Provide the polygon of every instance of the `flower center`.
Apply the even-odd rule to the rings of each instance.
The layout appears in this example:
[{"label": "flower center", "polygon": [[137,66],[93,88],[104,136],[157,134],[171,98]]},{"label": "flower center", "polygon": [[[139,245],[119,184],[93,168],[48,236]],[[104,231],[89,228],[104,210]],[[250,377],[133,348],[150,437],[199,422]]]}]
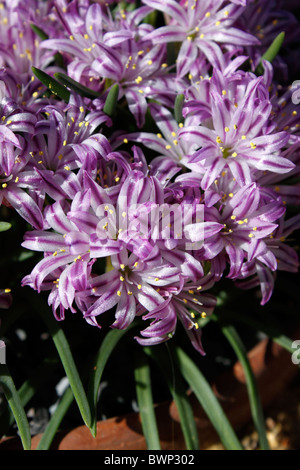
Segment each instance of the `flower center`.
[{"label": "flower center", "polygon": [[220,150],[221,148],[223,158],[226,159],[231,155],[232,155],[232,148],[230,147],[220,147]]}]

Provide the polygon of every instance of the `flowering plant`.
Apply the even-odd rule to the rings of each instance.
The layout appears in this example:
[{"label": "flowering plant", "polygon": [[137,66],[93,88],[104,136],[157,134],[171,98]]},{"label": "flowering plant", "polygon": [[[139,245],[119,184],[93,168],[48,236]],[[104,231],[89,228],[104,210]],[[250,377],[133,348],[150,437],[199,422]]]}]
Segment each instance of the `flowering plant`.
[{"label": "flowering plant", "polygon": [[[15,235],[14,256],[3,255],[2,263],[6,274],[0,295],[0,308],[11,308],[3,315],[2,336],[20,317],[22,299],[40,313],[54,341],[70,385],[66,400],[76,399],[84,423],[95,433],[98,390],[104,365],[124,334],[139,358],[135,370],[138,403],[148,448],[160,448],[153,413],[149,423],[142,412],[143,401],[151,397],[151,384],[141,390],[140,383],[149,378],[147,355],[162,361],[167,344],[174,363],[205,408],[226,448],[242,448],[214,393],[207,395],[207,383],[201,369],[206,352],[204,326],[219,324],[235,351],[246,360],[246,353],[229,312],[235,296],[259,293],[261,306],[267,306],[276,288],[276,277],[282,273],[298,273],[299,261],[295,240],[300,224],[298,209],[300,198],[300,124],[298,104],[293,98],[299,87],[290,85],[295,77],[291,67],[299,22],[290,10],[279,9],[277,1],[225,0],[144,0],[139,2],[76,0],[27,0],[2,1],[0,5],[0,193],[2,242],[11,247],[10,233]],[[91,364],[85,363],[80,377],[62,328],[68,324],[72,349],[78,320],[94,339],[97,355]],[[7,366],[2,365],[1,381],[5,396],[14,396],[11,412],[16,420],[24,448],[30,448],[30,431],[25,409],[28,402],[18,394]],[[196,425],[189,422],[190,406],[186,398],[171,390],[179,408],[187,449],[198,449]],[[250,401],[262,448],[268,448],[261,405],[252,373],[247,374]],[[65,412],[57,405],[39,448],[48,448]],[[241,310],[239,321],[251,324],[251,316]],[[19,271],[17,276],[8,277],[12,260]],[[87,396],[83,384],[90,378],[90,387]],[[88,347],[83,334],[81,353]],[[261,317],[260,330],[269,333]],[[0,427],[4,435],[10,425]],[[43,298],[53,311],[43,306]],[[207,406],[213,400],[214,412]]]}]

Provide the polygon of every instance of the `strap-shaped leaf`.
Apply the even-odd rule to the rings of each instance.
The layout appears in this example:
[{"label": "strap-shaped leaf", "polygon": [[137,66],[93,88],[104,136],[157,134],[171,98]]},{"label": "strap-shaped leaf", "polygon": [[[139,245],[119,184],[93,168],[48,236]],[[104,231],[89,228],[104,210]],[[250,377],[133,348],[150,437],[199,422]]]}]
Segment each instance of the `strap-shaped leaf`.
[{"label": "strap-shaped leaf", "polygon": [[170,391],[172,395],[178,411],[180,419],[180,423],[185,441],[187,450],[199,450],[199,442],[197,429],[192,408],[187,395],[185,386],[181,376],[178,371],[174,366],[173,359],[169,353],[168,355],[166,347],[169,345],[165,345],[161,346],[149,347],[144,348],[145,353],[156,362],[168,384]]},{"label": "strap-shaped leaf", "polygon": [[77,94],[81,96],[86,97],[92,99],[98,98],[102,95],[100,93],[85,86],[74,80],[70,77],[63,73],[59,72],[54,74],[55,78],[63,85],[70,88],[71,89]]},{"label": "strap-shaped leaf", "polygon": [[[264,320],[258,320],[248,315],[240,315],[231,311],[226,310],[222,309],[222,319],[234,320],[238,322],[246,325],[254,329],[254,330],[262,332],[279,345],[285,349],[292,354],[296,351],[292,347],[293,340],[282,333],[275,325],[275,320],[272,321],[272,317],[268,316],[268,321],[265,320],[266,316],[266,312],[264,315]],[[218,319],[217,309],[213,315]]]},{"label": "strap-shaped leaf", "polygon": [[34,74],[51,92],[52,93],[56,95],[67,103],[69,102],[70,94],[66,87],[61,84],[56,80],[52,77],[43,71],[35,67],[31,67]]},{"label": "strap-shaped leaf", "polygon": [[[88,393],[88,398],[90,403],[92,420],[91,429],[92,435],[96,437],[97,423],[96,409],[98,392],[103,371],[108,360],[112,352],[121,338],[128,332],[130,328],[126,330],[112,330],[106,335],[94,361],[93,362]],[[69,386],[66,390],[50,420],[38,445],[37,450],[48,450],[63,419],[74,399],[72,390]],[[87,376],[90,367],[87,367],[86,372],[84,375]]]},{"label": "strap-shaped leaf", "polygon": [[48,328],[50,334],[55,345],[61,361],[67,376],[83,420],[91,431],[91,413],[89,403],[80,377],[71,352],[68,342],[62,329],[54,319],[49,311],[42,311],[42,316]]},{"label": "strap-shaped leaf", "polygon": [[48,34],[44,32],[41,28],[36,25],[32,23],[31,22],[30,26],[35,33],[36,33],[39,38],[43,40],[47,40],[49,38]]},{"label": "strap-shaped leaf", "polygon": [[117,103],[118,102],[119,88],[118,84],[114,84],[110,89],[107,96],[103,110],[108,116],[112,117],[116,109]]},{"label": "strap-shaped leaf", "polygon": [[135,378],[137,399],[141,420],[143,433],[146,441],[148,450],[161,450],[159,436],[153,402],[151,384],[150,369],[148,364],[146,355],[141,352],[135,359],[135,367],[134,374]]},{"label": "strap-shaped leaf", "polygon": [[62,421],[73,401],[74,397],[73,392],[69,386],[64,393],[59,403],[48,424],[38,445],[36,450],[49,450],[58,429]]},{"label": "strap-shaped leaf", "polygon": [[226,449],[231,450],[244,450],[238,439],[228,419],[214,393],[210,385],[198,367],[181,348],[176,347],[174,353],[174,357],[183,376],[193,391],[201,405],[217,432]]},{"label": "strap-shaped leaf", "polygon": [[83,420],[87,426],[91,431],[91,414],[88,400],[71,351],[66,337],[59,323],[54,318],[48,306],[40,296],[30,291],[26,291],[26,295],[30,302],[41,316],[52,338],[68,379],[76,401]]},{"label": "strap-shaped leaf", "polygon": [[263,410],[255,377],[248,359],[246,349],[234,327],[230,326],[221,326],[222,331],[234,350],[244,370],[250,406],[254,424],[258,433],[261,450],[270,450],[266,432],[265,421]]},{"label": "strap-shaped leaf", "polygon": [[178,123],[182,123],[184,120],[184,116],[183,118],[182,112],[184,100],[185,98],[183,94],[178,94],[176,97],[174,109],[174,116],[177,122]]},{"label": "strap-shaped leaf", "polygon": [[[18,389],[18,393],[23,409],[39,390],[42,386],[45,380],[52,374],[55,369],[59,364],[58,363],[48,362],[44,361],[34,372],[30,378],[24,382],[20,388]],[[6,408],[4,413],[0,415],[0,436],[6,434],[9,429],[14,422],[14,416],[9,408]]]},{"label": "strap-shaped leaf", "polygon": [[90,405],[92,420],[92,426],[91,424],[92,433],[94,436],[96,435],[97,415],[96,411],[98,394],[100,384],[103,372],[109,358],[111,354],[114,350],[117,344],[121,339],[131,328],[131,326],[125,330],[111,330],[105,337],[94,360],[93,369],[90,379],[88,390],[88,398]]},{"label": "strap-shaped leaf", "polygon": [[14,416],[17,425],[24,450],[30,450],[31,446],[31,438],[29,425],[26,414],[17,391],[15,385],[8,368],[6,365],[0,365],[0,385],[8,402],[10,408]]},{"label": "strap-shaped leaf", "polygon": [[279,52],[282,46],[285,39],[285,32],[281,32],[274,40],[271,45],[261,58],[270,62],[271,62],[275,59]]},{"label": "strap-shaped leaf", "polygon": [[285,32],[281,32],[274,40],[266,52],[263,54],[262,59],[255,72],[258,75],[262,75],[264,72],[264,68],[262,64],[263,60],[265,60],[271,62],[275,59],[279,52],[282,46],[285,39]]},{"label": "strap-shaped leaf", "polygon": [[9,230],[11,228],[11,224],[7,222],[0,222],[0,232],[3,232]]}]

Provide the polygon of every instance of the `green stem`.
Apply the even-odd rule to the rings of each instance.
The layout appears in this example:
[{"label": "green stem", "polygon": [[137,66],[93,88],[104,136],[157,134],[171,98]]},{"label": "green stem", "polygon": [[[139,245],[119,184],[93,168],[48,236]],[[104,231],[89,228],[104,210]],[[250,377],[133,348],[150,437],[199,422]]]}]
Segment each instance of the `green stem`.
[{"label": "green stem", "polygon": [[31,437],[29,425],[25,411],[23,407],[18,393],[15,386],[14,382],[8,369],[6,365],[0,365],[0,386],[3,390],[5,396],[8,402],[10,408],[14,416],[20,435],[21,440],[24,450],[30,450],[31,446]]},{"label": "green stem", "polygon": [[183,376],[195,394],[198,400],[218,434],[222,442],[227,450],[244,450],[236,435],[228,419],[208,382],[197,366],[180,347],[175,347],[174,356]]},{"label": "green stem", "polygon": [[137,399],[140,412],[143,433],[146,440],[148,450],[161,450],[160,442],[155,413],[151,389],[150,369],[145,354],[139,354],[136,358],[134,375],[135,375]]},{"label": "green stem", "polygon": [[258,433],[260,445],[262,450],[270,450],[270,448],[266,433],[265,420],[263,410],[255,377],[250,363],[247,356],[247,352],[240,338],[235,329],[231,326],[221,326],[221,330],[231,345],[237,356],[244,370],[250,405],[253,421]]}]

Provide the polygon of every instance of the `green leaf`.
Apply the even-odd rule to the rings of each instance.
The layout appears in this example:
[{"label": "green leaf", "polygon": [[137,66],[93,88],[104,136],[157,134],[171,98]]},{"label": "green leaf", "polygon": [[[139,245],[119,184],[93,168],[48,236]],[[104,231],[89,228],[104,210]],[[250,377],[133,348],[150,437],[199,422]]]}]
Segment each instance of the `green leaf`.
[{"label": "green leaf", "polygon": [[230,326],[221,326],[221,330],[231,345],[237,356],[244,370],[250,405],[252,415],[255,427],[258,433],[261,450],[270,450],[266,432],[265,421],[263,410],[255,377],[248,359],[246,349],[234,327]]},{"label": "green leaf", "polygon": [[[58,365],[58,363],[48,362],[46,360],[36,369],[31,377],[23,383],[21,387],[18,389],[18,393],[22,406],[25,407],[38,391],[41,387],[46,379],[50,376]],[[6,434],[9,429],[14,422],[14,417],[12,413],[8,407],[3,414],[0,414],[0,436]]]},{"label": "green leaf", "polygon": [[78,82],[74,80],[67,75],[59,72],[54,74],[55,77],[61,84],[70,88],[74,91],[81,96],[93,99],[97,98],[101,96],[101,93],[97,92],[96,91],[82,85]]},{"label": "green leaf", "polygon": [[[93,360],[92,368],[93,372],[90,378],[90,382],[88,392],[88,397],[90,405],[92,419],[91,428],[92,435],[96,437],[97,423],[96,409],[98,392],[103,371],[108,359],[118,342],[131,328],[130,326],[127,330],[112,330],[106,335],[94,361]],[[37,450],[48,450],[63,419],[73,401],[74,397],[73,393],[70,387],[68,387],[63,396],[59,404],[51,418],[38,445]],[[90,371],[90,367],[87,367],[84,376],[88,376],[88,371]]]},{"label": "green leaf", "polygon": [[260,63],[256,69],[255,73],[258,75],[263,75],[264,71],[264,68],[262,64],[264,59],[265,60],[271,62],[275,59],[279,52],[282,46],[285,39],[285,32],[281,32],[275,39],[272,43],[268,49],[264,54]]},{"label": "green leaf", "polygon": [[52,93],[56,95],[67,103],[69,102],[70,94],[66,87],[62,85],[56,80],[52,77],[43,71],[35,67],[31,67],[34,74],[51,92]]},{"label": "green leaf", "polygon": [[159,10],[152,10],[152,12],[151,12],[144,18],[143,23],[149,24],[155,28],[156,26],[158,11]]},{"label": "green leaf", "polygon": [[41,316],[48,329],[54,343],[64,369],[67,376],[76,401],[83,420],[87,426],[91,431],[91,414],[88,400],[71,351],[69,344],[59,323],[54,318],[50,309],[43,299],[30,291],[26,291],[25,294],[31,304]]},{"label": "green leaf", "polygon": [[[222,319],[228,319],[235,320],[265,334],[271,339],[292,354],[293,354],[295,350],[292,347],[293,340],[289,338],[280,331],[274,326],[274,322],[270,316],[269,322],[256,319],[247,315],[242,315],[236,314],[231,311],[229,312],[222,309]],[[218,318],[217,310],[214,315]],[[264,319],[266,316],[264,314]]]},{"label": "green leaf", "polygon": [[67,376],[83,420],[91,431],[91,413],[88,400],[76,366],[67,340],[63,331],[51,315],[51,312],[47,310],[41,313],[45,322],[52,337],[54,343]]},{"label": "green leaf", "polygon": [[6,365],[0,365],[0,386],[3,390],[5,396],[8,402],[10,408],[14,416],[17,425],[24,450],[30,450],[31,446],[31,438],[29,425],[25,411],[23,407],[18,393],[15,386],[14,382],[8,369]]},{"label": "green leaf", "polygon": [[208,382],[197,366],[180,347],[175,347],[174,356],[177,362],[183,376],[193,391],[205,412],[219,435],[221,441],[227,450],[244,450],[238,439],[228,419]]},{"label": "green leaf", "polygon": [[150,369],[145,354],[139,353],[135,359],[135,368],[134,373],[136,385],[136,391],[143,432],[147,445],[147,450],[161,450],[159,436],[153,402],[151,384]]},{"label": "green leaf", "polygon": [[184,116],[183,118],[182,111],[183,105],[185,98],[183,94],[178,94],[176,97],[174,109],[174,116],[177,122],[178,123],[182,123],[184,120]]},{"label": "green leaf", "polygon": [[7,222],[0,222],[0,232],[3,232],[9,230],[11,228],[11,224]]},{"label": "green leaf", "polygon": [[118,102],[119,88],[118,84],[114,84],[110,89],[107,96],[103,110],[108,116],[112,117],[116,109],[117,103]]},{"label": "green leaf", "polygon": [[31,22],[30,26],[32,29],[37,35],[40,39],[45,40],[49,39],[49,37],[47,33],[46,33],[40,28],[36,25],[32,23]]},{"label": "green leaf", "polygon": [[94,362],[92,376],[91,374],[88,390],[88,398],[90,405],[92,419],[92,423],[91,427],[93,435],[96,436],[97,416],[96,410],[97,406],[98,392],[103,372],[109,358],[111,354],[114,350],[117,344],[126,333],[131,329],[132,325],[125,330],[112,330],[106,335],[96,356]]},{"label": "green leaf", "polygon": [[50,420],[36,449],[37,450],[49,450],[58,429],[62,421],[73,401],[74,397],[72,390],[69,386],[64,393],[57,407]]},{"label": "green leaf", "polygon": [[194,418],[193,410],[190,404],[182,378],[178,371],[174,366],[172,358],[167,352],[167,349],[163,347],[169,345],[164,345],[162,346],[148,347],[144,348],[145,353],[156,362],[168,384],[170,391],[172,395],[178,411],[180,419],[180,423],[185,441],[187,450],[199,450],[199,444],[197,428]]}]

